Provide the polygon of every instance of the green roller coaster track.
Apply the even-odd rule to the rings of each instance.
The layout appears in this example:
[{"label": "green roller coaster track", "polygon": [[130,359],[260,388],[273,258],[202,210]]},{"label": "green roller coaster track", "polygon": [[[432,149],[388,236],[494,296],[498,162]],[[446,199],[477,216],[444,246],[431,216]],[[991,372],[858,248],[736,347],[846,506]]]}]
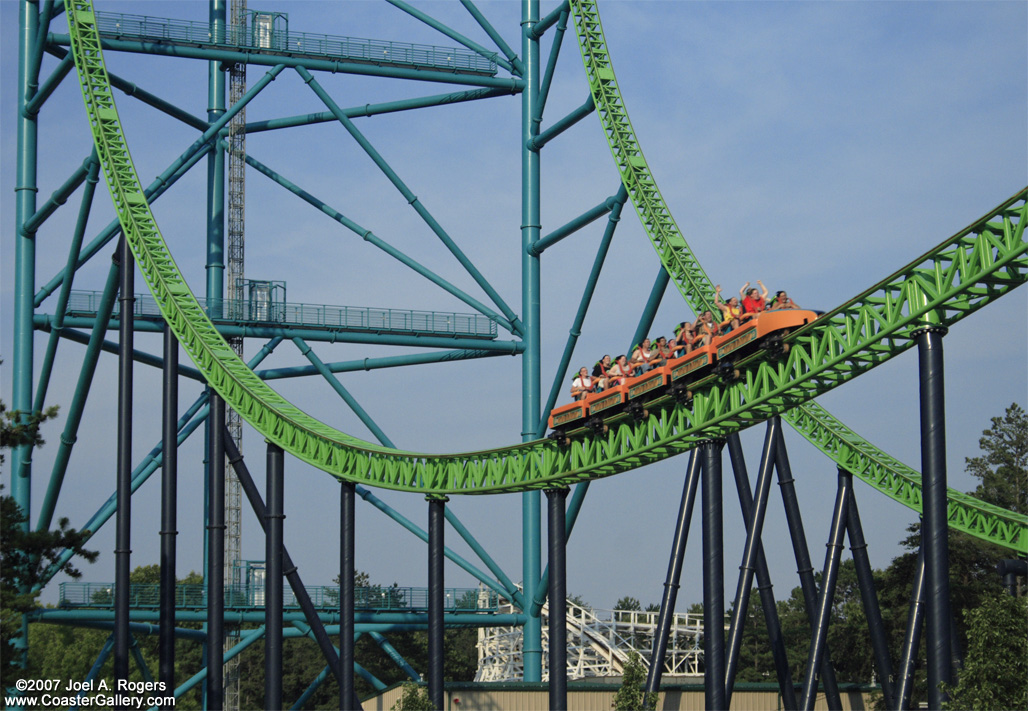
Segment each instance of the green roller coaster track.
[{"label": "green roller coaster track", "polygon": [[[435,495],[503,493],[557,487],[611,475],[690,450],[697,442],[730,434],[781,413],[834,460],[879,490],[913,509],[920,511],[919,477],[851,432],[810,400],[911,347],[913,334],[926,326],[947,327],[1018,286],[1028,278],[1028,247],[1024,235],[1028,190],[1020,192],[914,262],[789,337],[788,356],[775,361],[757,354],[738,364],[742,377],[728,384],[710,378],[699,386],[690,407],[666,398],[638,423],[626,416],[612,422],[606,435],[572,440],[566,448],[546,439],[493,450],[455,454],[423,454],[392,449],[365,442],[317,421],[281,397],[245,366],[215,329],[186,284],[159,231],[135,171],[117,113],[90,0],[72,0],[67,13],[72,47],[93,136],[124,234],[165,320],[213,389],[260,433],[302,460],[340,478],[378,487]],[[693,308],[709,304],[714,290],[683,239],[659,193],[633,133],[618,90],[594,2],[574,2],[572,6],[593,97],[625,185],[663,264]],[[1013,550],[1028,552],[1028,518],[983,504],[972,497],[950,492],[950,525]]]}]

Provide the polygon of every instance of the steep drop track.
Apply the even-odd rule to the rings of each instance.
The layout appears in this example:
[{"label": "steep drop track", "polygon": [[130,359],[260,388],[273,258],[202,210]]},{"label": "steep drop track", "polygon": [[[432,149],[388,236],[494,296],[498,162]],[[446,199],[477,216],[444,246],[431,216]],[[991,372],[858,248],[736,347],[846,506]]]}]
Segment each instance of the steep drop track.
[{"label": "steep drop track", "polygon": [[[789,337],[789,354],[778,362],[755,356],[739,365],[743,377],[730,384],[712,383],[696,393],[691,407],[669,403],[638,423],[626,417],[613,423],[605,436],[572,441],[565,449],[546,439],[493,450],[455,454],[430,454],[401,451],[365,442],[317,421],[281,397],[244,365],[216,330],[188,288],[159,231],[133,165],[117,113],[90,0],[69,0],[67,15],[75,60],[93,136],[124,234],[164,318],[211,386],[256,430],[297,457],[340,478],[378,487],[438,495],[503,493],[562,486],[611,475],[687,451],[699,441],[735,432],[782,413],[834,460],[871,485],[916,510],[920,510],[919,477],[859,438],[820,408],[810,404],[792,414],[788,412],[911,347],[913,333],[927,325],[949,326],[1025,282],[1028,271],[1028,247],[1024,235],[1028,191],[1021,191],[916,260]],[[683,239],[659,193],[627,118],[607,52],[598,15],[592,1],[571,3],[593,96],[623,181],[665,267],[692,308],[710,305],[712,286]],[[1028,551],[1028,519],[951,491],[950,525],[1015,550]]]}]

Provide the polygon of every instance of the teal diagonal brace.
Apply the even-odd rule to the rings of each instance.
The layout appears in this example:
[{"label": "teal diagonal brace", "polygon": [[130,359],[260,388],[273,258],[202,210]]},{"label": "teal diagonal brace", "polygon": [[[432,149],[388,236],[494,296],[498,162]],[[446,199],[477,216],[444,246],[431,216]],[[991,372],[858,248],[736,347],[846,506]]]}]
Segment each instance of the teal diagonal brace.
[{"label": "teal diagonal brace", "polygon": [[[408,256],[347,217],[318,198],[312,195],[248,154],[245,159],[247,163],[279,185],[327,215],[345,227],[442,288],[471,307],[510,331],[515,332],[514,324]],[[224,147],[228,144],[221,142]]]},{"label": "teal diagonal brace", "polygon": [[[402,515],[376,496],[373,492],[358,484],[356,488],[356,493],[373,506],[385,514],[424,542],[428,540],[427,532]],[[483,572],[454,552],[448,547],[444,547],[444,555],[484,584],[502,596],[509,599],[509,595],[501,586],[491,579]]]},{"label": "teal diagonal brace", "polygon": [[524,74],[524,68],[523,64],[516,54],[501,36],[478,9],[471,0],[460,0],[463,5],[505,56],[512,66],[511,72],[521,78]]},{"label": "teal diagonal brace", "polygon": [[[464,349],[459,350],[377,358],[368,358],[360,360],[326,363],[327,370],[334,373],[375,370],[379,369],[446,362],[500,356],[509,354],[479,349]],[[255,372],[258,376],[265,380],[279,379],[306,376],[319,372],[311,366],[295,366],[285,368],[267,369]]]},{"label": "teal diagonal brace", "polygon": [[77,434],[89,392],[93,383],[95,371],[98,361],[106,325],[110,317],[118,291],[120,268],[118,264],[112,264],[109,270],[106,282],[98,309],[97,318],[80,369],[75,391],[66,416],[66,420],[37,522],[37,531],[49,530],[56,504],[74,445],[77,440]]},{"label": "teal diagonal brace", "polygon": [[[351,119],[431,107],[446,106],[458,103],[511,95],[510,89],[492,88],[476,88],[458,92],[452,92],[389,102],[374,103],[343,109],[344,114]],[[247,134],[336,121],[335,115],[329,111],[325,111],[247,123],[245,130]]]},{"label": "teal diagonal brace", "polygon": [[[539,89],[539,99],[534,111],[532,119],[537,124],[541,123],[556,67],[557,62],[566,32],[569,10],[565,8],[559,11],[559,18],[551,46],[550,52]],[[546,28],[539,25],[531,27],[534,34],[543,32]]]},{"label": "teal diagonal brace", "polygon": [[292,340],[301,352],[311,363],[335,391],[373,434],[380,443],[391,448],[396,448],[393,443],[336,377],[326,366],[303,339],[297,337]]},{"label": "teal diagonal brace", "polygon": [[532,37],[537,39],[543,35],[547,29],[560,20],[562,14],[570,13],[570,4],[568,0],[564,0],[558,6],[551,11],[548,15],[532,26],[530,33]]},{"label": "teal diagonal brace", "polygon": [[516,315],[426,208],[336,103],[305,68],[298,66],[297,71],[305,81],[389,180],[414,209],[426,224],[496,305],[513,326],[516,333],[523,334],[519,327]]},{"label": "teal diagonal brace", "polygon": [[[111,85],[120,90],[127,95],[144,103],[202,132],[206,131],[212,125],[207,121],[199,118],[153,94],[141,88],[137,85],[116,74],[109,74]],[[49,51],[58,57],[65,56],[71,61],[72,55],[59,47],[51,47]]]},{"label": "teal diagonal brace", "polygon": [[[241,635],[240,641],[230,649],[225,652],[223,661],[228,661],[262,638],[265,633],[265,629],[263,625],[258,628]],[[175,689],[174,694],[176,699],[180,698],[198,684],[206,679],[208,667],[205,666],[201,671],[191,677],[181,685]]]},{"label": "teal diagonal brace", "polygon": [[25,222],[21,229],[21,235],[28,237],[32,237],[39,227],[62,205],[66,202],[68,198],[87,178],[90,172],[92,163],[97,162],[95,149],[73,173],[51,196],[42,207]]},{"label": "teal diagonal brace", "polygon": [[[562,383],[564,383],[574,350],[583,325],[610,245],[628,195],[626,188],[622,185],[615,197],[615,203],[608,218],[608,222],[599,246],[573,323],[545,405],[543,411],[543,415],[553,410]],[[547,419],[544,415],[540,420],[539,428],[536,432],[536,438],[543,438],[547,425]]]},{"label": "teal diagonal brace", "polygon": [[444,516],[459,534],[485,564],[503,586],[507,589],[509,598],[523,609],[524,601],[523,595],[518,591],[517,587],[494,560],[468,530],[452,511],[452,507],[446,506],[444,512]]},{"label": "teal diagonal brace", "polygon": [[[143,193],[148,202],[156,199],[210,150],[209,144],[237,113],[266,87],[284,69],[284,65],[277,65],[270,70],[235,104],[230,108],[166,168]],[[120,223],[116,218],[89,244],[80,257],[77,267],[83,264],[120,232]],[[35,297],[35,305],[39,306],[46,297],[56,289],[67,275],[65,270],[52,279]]]},{"label": "teal diagonal brace", "polygon": [[515,73],[512,63],[498,56],[496,52],[490,51],[452,29],[436,19],[400,0],[386,0],[391,4],[407,13],[431,27],[483,57],[494,62],[511,73]]},{"label": "teal diagonal brace", "polygon": [[384,635],[376,631],[371,631],[369,634],[390,659],[414,681],[419,682],[423,680],[418,673],[395,648]]},{"label": "teal diagonal brace", "polygon": [[65,56],[31,99],[25,105],[22,110],[22,115],[28,118],[37,116],[41,107],[66,77],[74,67],[73,57],[69,54]]},{"label": "teal diagonal brace", "polygon": [[611,196],[604,201],[545,236],[541,238],[528,247],[529,254],[537,257],[545,250],[577,231],[608,214],[617,203],[616,196]]},{"label": "teal diagonal brace", "polygon": [[[55,308],[53,329],[49,337],[46,351],[38,380],[33,411],[42,411],[48,388],[60,335],[73,281],[72,277],[83,240],[97,185],[100,166],[98,159],[93,162],[87,175],[78,217],[69,247],[66,263],[66,271],[69,276],[64,281]],[[94,148],[93,159],[97,155]]]}]

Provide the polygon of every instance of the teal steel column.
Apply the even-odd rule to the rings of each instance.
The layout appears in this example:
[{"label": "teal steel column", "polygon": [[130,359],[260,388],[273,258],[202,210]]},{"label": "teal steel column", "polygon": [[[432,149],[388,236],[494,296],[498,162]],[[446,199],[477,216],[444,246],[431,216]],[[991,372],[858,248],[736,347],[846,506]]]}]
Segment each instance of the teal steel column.
[{"label": "teal steel column", "polygon": [[[20,110],[36,90],[36,77],[32,67],[38,27],[37,4],[26,0],[21,5],[19,19],[19,109],[17,135],[17,161],[15,245],[13,364],[11,409],[27,415],[32,409],[33,349],[33,328],[35,257],[34,235],[22,235],[22,227],[35,213],[36,204],[37,122],[33,116],[27,116]],[[31,445],[23,445],[12,450],[11,481],[11,495],[25,514],[24,530],[29,531],[31,508]],[[23,618],[20,637],[13,643],[21,652],[20,666],[26,662],[28,638],[27,621]]]},{"label": "teal steel column", "polygon": [[[540,413],[540,257],[532,254],[530,248],[540,237],[540,158],[538,152],[529,148],[529,142],[538,134],[539,125],[535,110],[539,92],[539,41],[533,35],[532,28],[539,19],[539,0],[522,0],[522,56],[525,86],[522,96],[522,308],[525,348],[522,363],[523,386],[522,407],[522,437],[525,442],[533,439],[539,427]],[[523,518],[523,585],[526,596],[537,588],[541,574],[541,501],[539,491],[522,494]],[[529,614],[523,629],[523,680],[530,682],[542,681],[542,628],[540,614]]]},{"label": "teal steel column", "polygon": [[[26,0],[21,5],[19,19],[19,114],[17,118],[17,159],[16,208],[14,237],[15,245],[12,388],[11,409],[25,417],[32,411],[34,280],[35,272],[35,234],[22,234],[23,225],[36,213],[37,127],[36,118],[21,110],[36,91],[37,79],[32,69],[38,28],[37,4]],[[26,514],[24,529],[29,530],[31,494],[31,446],[25,445],[12,450],[11,495]]]},{"label": "teal steel column", "polygon": [[[224,297],[225,205],[225,152],[219,145],[208,156],[207,252],[206,269],[206,296],[210,317],[220,316]],[[209,61],[209,75],[208,120],[212,125],[225,114],[226,76],[220,61]],[[210,0],[209,19],[215,41],[225,38],[226,27],[227,0]]]}]

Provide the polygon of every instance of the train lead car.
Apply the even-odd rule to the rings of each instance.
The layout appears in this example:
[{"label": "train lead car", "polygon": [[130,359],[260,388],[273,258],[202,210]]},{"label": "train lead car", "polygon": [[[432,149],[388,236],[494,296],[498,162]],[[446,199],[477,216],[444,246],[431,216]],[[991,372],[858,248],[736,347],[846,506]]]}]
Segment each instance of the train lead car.
[{"label": "train lead car", "polygon": [[678,402],[689,404],[692,397],[690,386],[713,372],[729,380],[737,374],[733,363],[759,349],[764,349],[775,357],[787,352],[788,346],[782,341],[791,331],[815,320],[819,316],[816,312],[796,309],[765,311],[728,333],[714,338],[711,344],[699,347],[681,357],[668,360],[665,365],[652,369],[641,375],[626,379],[621,384],[598,393],[590,393],[583,399],[554,408],[549,417],[550,436],[561,443],[566,443],[568,433],[587,427],[598,433],[605,432],[607,419],[626,411],[636,419],[642,419],[648,415],[647,405],[670,393]]}]

